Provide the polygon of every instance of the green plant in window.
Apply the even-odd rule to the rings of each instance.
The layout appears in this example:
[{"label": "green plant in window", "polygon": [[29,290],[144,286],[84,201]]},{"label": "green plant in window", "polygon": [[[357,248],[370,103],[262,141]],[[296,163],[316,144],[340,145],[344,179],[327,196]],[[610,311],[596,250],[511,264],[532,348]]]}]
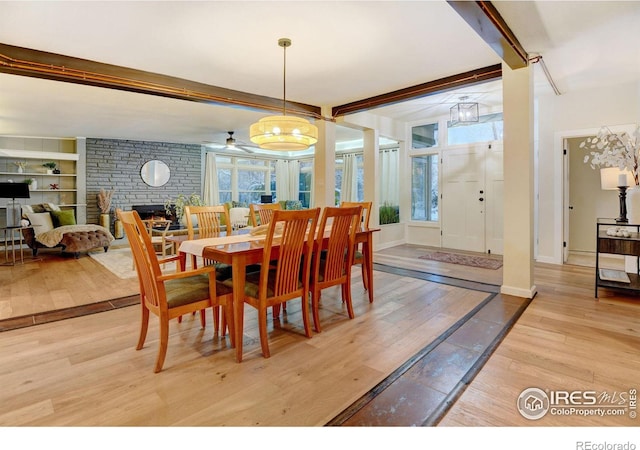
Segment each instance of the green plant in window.
[{"label": "green plant in window", "polygon": [[392,205],[386,202],[379,207],[379,219],[380,225],[396,223],[399,223],[399,205]]}]

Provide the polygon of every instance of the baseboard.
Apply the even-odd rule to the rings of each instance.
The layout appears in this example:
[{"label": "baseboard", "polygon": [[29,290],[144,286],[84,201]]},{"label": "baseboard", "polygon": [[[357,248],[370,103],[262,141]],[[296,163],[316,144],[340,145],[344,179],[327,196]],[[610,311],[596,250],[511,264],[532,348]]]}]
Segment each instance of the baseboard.
[{"label": "baseboard", "polygon": [[527,289],[520,288],[509,286],[501,285],[500,291],[502,294],[515,296],[518,297],[531,299],[535,296],[537,292],[537,288],[534,284],[531,288]]},{"label": "baseboard", "polygon": [[384,242],[386,243],[376,245],[374,251],[377,251],[392,247],[406,244],[406,240],[396,240],[398,241],[388,242]]},{"label": "baseboard", "polygon": [[541,263],[554,264],[558,265],[562,265],[562,261],[557,259],[556,257],[550,256],[538,256],[535,261]]}]

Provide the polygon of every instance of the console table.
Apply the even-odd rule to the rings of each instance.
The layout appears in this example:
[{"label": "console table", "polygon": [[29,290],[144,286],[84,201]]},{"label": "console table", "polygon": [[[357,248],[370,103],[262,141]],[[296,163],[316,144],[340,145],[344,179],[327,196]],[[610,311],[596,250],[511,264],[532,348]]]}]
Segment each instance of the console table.
[{"label": "console table", "polygon": [[[640,293],[640,224],[628,224],[616,223],[615,219],[597,219],[597,234],[595,278],[595,297],[598,298],[598,288],[602,287],[626,290]],[[630,273],[623,271],[612,270],[608,273],[601,273],[599,263],[600,253],[632,256],[636,258],[636,273]],[[607,234],[607,230],[611,228],[619,228],[628,231],[629,236],[614,236]],[[624,281],[615,280],[619,277],[625,278]]]}]

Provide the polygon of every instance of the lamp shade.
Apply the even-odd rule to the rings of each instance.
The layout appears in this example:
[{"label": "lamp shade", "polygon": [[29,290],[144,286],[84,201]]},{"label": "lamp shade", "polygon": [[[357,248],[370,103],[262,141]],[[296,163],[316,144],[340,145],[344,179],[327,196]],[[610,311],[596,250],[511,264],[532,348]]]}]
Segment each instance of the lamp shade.
[{"label": "lamp shade", "polygon": [[616,190],[620,187],[625,186],[631,186],[635,185],[633,174],[628,170],[621,170],[616,167],[609,167],[600,169],[601,187],[602,190]]},{"label": "lamp shade", "polygon": [[0,198],[30,198],[29,185],[25,183],[0,182]]},{"label": "lamp shade", "polygon": [[271,150],[293,151],[304,150],[318,141],[318,132],[317,127],[305,119],[293,116],[286,116],[268,116],[251,125],[250,130],[250,139],[261,148]]}]

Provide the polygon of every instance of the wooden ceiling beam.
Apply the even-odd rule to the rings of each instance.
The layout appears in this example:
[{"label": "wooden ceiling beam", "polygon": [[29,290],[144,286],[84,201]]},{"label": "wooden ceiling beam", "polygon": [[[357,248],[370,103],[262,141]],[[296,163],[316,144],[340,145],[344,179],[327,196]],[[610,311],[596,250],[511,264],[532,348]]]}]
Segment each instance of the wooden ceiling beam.
[{"label": "wooden ceiling beam", "polygon": [[[283,108],[283,100],[279,99],[228,89],[155,73],[47,52],[24,48],[0,43],[0,72],[11,74],[86,85],[127,91],[204,103],[241,107],[249,109],[281,112]],[[316,118],[321,118],[321,107],[288,101],[286,107],[288,113]]]},{"label": "wooden ceiling beam", "polygon": [[468,86],[496,79],[501,78],[502,74],[502,68],[500,64],[497,64],[444,78],[395,91],[342,105],[333,107],[332,114],[334,118],[348,114],[365,111],[374,108],[393,104],[423,97],[456,89],[464,86]]},{"label": "wooden ceiling beam", "polygon": [[516,69],[528,66],[529,62],[528,54],[497,10],[490,1],[460,1],[448,0],[447,2],[476,32],[500,57],[504,61],[508,64],[511,69]]}]

